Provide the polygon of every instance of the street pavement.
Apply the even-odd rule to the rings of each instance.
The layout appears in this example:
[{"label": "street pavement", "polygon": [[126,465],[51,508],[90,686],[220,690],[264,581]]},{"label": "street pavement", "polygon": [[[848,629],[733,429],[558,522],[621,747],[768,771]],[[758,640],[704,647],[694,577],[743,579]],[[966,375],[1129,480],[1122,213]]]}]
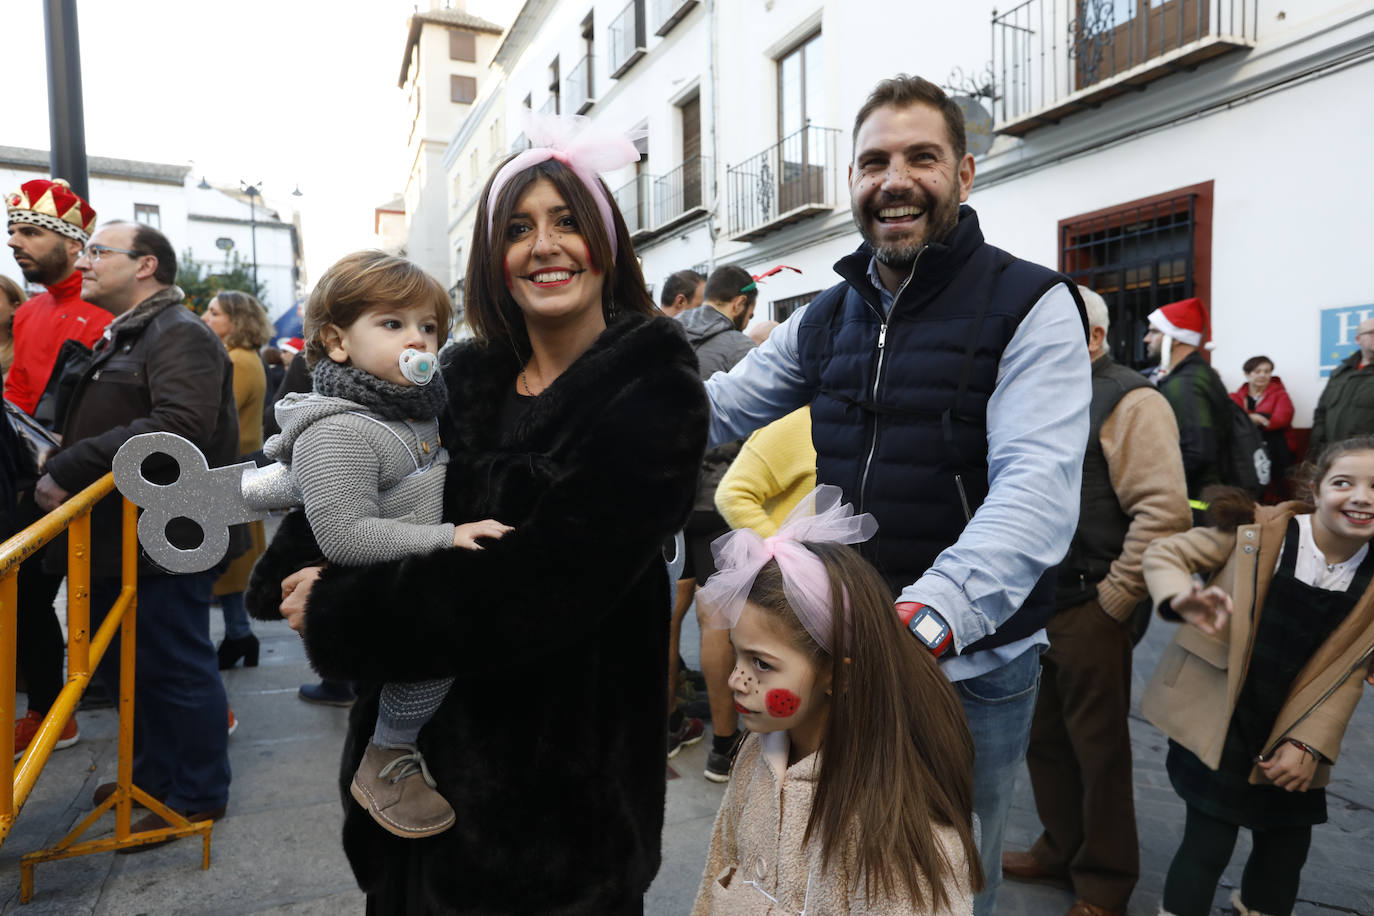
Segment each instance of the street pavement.
[{"label": "street pavement", "polygon": [[[22,854],[56,843],[91,807],[92,789],[115,776],[116,719],[111,709],[77,713],[82,739],[72,748],[55,752],[0,853],[0,908],[30,916],[284,913],[311,916],[362,913],[364,905],[339,845],[341,807],[335,781],[347,710],[305,704],[295,695],[298,685],[314,680],[299,639],[283,624],[253,624],[263,647],[260,667],[224,672],[231,705],[241,724],[229,744],[234,777],[228,815],[214,826],[211,869],[200,870],[200,843],[188,839],[137,855],[99,854],[37,866],[33,902],[19,905],[19,861]],[[1331,822],[1315,829],[1297,914],[1374,913],[1374,704],[1366,700],[1351,723],[1328,796]],[[702,778],[709,738],[670,760],[662,867],[645,903],[650,916],[687,913],[694,899],[715,814],[724,788]],[[1129,910],[1133,916],[1156,915],[1164,874],[1181,830],[1184,808],[1170,787],[1163,766],[1165,743],[1161,733],[1135,715],[1132,721],[1142,876]],[[1074,900],[1067,891],[1007,882],[1000,897],[999,912],[1005,916],[1063,916]],[[1040,831],[1027,779],[1023,770],[1007,833],[1008,848],[1026,848]],[[1156,621],[1136,654],[1135,704],[1168,636],[1170,625]],[[1217,912],[1225,912],[1249,847],[1244,832],[1216,898]],[[697,637],[691,613],[683,637],[684,656],[695,666]],[[113,815],[106,815],[91,835],[113,832]],[[569,710],[569,738],[575,742],[579,726],[576,710]],[[212,624],[216,642],[222,629],[216,612]]]}]

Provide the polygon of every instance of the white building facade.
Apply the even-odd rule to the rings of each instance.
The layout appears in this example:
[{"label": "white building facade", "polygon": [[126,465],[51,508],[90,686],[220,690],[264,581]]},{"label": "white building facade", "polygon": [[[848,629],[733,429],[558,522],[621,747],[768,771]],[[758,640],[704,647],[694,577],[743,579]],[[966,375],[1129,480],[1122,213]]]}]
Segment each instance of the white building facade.
[{"label": "white building facade", "polygon": [[406,90],[411,122],[406,150],[407,171],[403,191],[406,231],[405,254],[442,283],[448,279],[452,270],[448,244],[449,204],[449,182],[443,163],[450,138],[469,113],[488,72],[488,65],[504,31],[500,26],[465,12],[460,1],[458,8],[445,8],[436,0],[431,0],[429,11],[416,11],[410,19],[398,85]]},{"label": "white building facade", "polygon": [[1315,0],[1296,5],[1263,0],[1027,0],[999,13],[976,4],[900,3],[885,0],[779,0],[732,4],[714,0],[529,0],[511,25],[507,40],[519,52],[501,68],[508,149],[519,145],[520,108],[583,114],[614,130],[647,130],[641,162],[606,177],[630,226],[648,284],[656,288],[674,270],[736,262],[757,275],[781,263],[801,271],[772,274],[761,286],[759,316],[781,318],[837,280],[830,266],[860,243],[849,212],[847,176],[854,116],[877,81],[904,72],[919,74],[968,98],[977,173],[971,203],[989,242],[1067,273],[1102,293],[1112,308],[1117,358],[1139,364],[1145,315],[1159,304],[1200,296],[1212,314],[1213,363],[1232,389],[1241,383],[1240,363],[1261,352],[1274,360],[1306,427],[1327,371],[1353,346],[1353,326],[1374,313],[1374,283],[1360,267],[1374,191],[1357,167],[1374,136],[1374,1]]},{"label": "white building facade", "polygon": [[[192,259],[212,273],[223,271],[229,247],[251,266],[253,239],[256,235],[259,279],[266,290],[262,301],[273,318],[292,307],[301,294],[303,281],[299,219],[293,214],[288,222],[259,198],[252,214],[246,198],[238,199],[235,192],[198,188],[189,166],[118,159],[95,156],[88,159],[90,202],[97,212],[97,225],[116,220],[145,222],[167,235],[180,260],[189,249]],[[47,151],[0,146],[0,187],[7,193],[27,181],[50,176]],[[0,271],[23,284],[22,274],[8,253],[0,259]]]}]

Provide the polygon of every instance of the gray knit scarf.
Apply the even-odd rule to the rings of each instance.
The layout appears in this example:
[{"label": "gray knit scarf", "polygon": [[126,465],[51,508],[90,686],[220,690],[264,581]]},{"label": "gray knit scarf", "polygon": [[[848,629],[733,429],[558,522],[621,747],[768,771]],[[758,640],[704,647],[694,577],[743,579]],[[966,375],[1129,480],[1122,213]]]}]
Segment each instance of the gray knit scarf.
[{"label": "gray knit scarf", "polygon": [[436,373],[429,383],[423,386],[402,385],[382,379],[354,367],[337,363],[328,358],[321,358],[312,371],[313,389],[316,394],[350,400],[367,408],[386,420],[428,419],[436,417],[443,411],[447,401],[447,390],[442,372]]}]

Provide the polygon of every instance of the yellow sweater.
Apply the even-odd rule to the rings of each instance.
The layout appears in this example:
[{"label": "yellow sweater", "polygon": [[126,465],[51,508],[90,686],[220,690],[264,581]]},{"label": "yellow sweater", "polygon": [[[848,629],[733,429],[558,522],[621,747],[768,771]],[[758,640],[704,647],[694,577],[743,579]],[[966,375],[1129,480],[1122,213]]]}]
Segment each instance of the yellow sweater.
[{"label": "yellow sweater", "polygon": [[715,496],[716,508],[732,529],[749,527],[764,538],[774,535],[789,512],[816,484],[816,454],[812,443],[809,407],[802,407],[764,427],[751,435],[719,484]]}]

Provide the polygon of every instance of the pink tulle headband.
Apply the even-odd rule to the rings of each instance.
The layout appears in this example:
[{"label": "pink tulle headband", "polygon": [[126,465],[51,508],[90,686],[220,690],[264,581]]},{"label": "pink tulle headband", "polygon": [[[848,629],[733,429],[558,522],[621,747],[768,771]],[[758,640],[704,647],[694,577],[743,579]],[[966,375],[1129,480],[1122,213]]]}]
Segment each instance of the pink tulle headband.
[{"label": "pink tulle headband", "polygon": [[[833,485],[820,485],[803,499],[788,515],[777,535],[764,539],[750,529],[738,529],[717,539],[711,545],[718,572],[695,595],[711,626],[726,628],[736,624],[758,572],[770,559],[776,560],[782,575],[785,596],[808,633],[827,653],[834,653],[831,585],[822,560],[803,545],[802,541],[854,544],[869,540],[877,530],[877,522],[871,514],[854,515],[851,505],[842,503],[842,491]],[[845,646],[849,644],[849,610],[847,595],[845,601]]]},{"label": "pink tulle headband", "polygon": [[613,259],[618,255],[618,242],[611,203],[597,173],[612,171],[639,160],[640,156],[631,137],[599,130],[586,117],[531,114],[526,132],[533,146],[508,161],[497,173],[488,191],[488,245],[492,242],[494,212],[500,192],[509,181],[527,169],[551,158],[567,166],[589,190],[602,218]]}]

